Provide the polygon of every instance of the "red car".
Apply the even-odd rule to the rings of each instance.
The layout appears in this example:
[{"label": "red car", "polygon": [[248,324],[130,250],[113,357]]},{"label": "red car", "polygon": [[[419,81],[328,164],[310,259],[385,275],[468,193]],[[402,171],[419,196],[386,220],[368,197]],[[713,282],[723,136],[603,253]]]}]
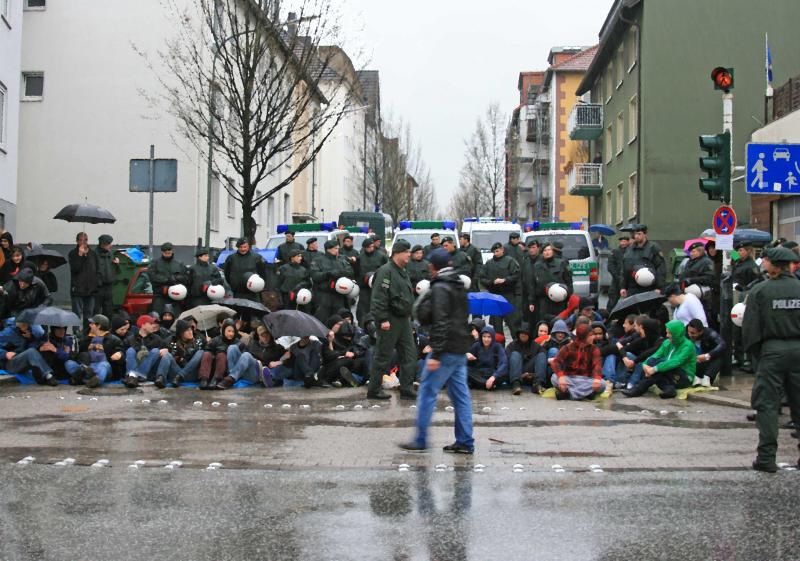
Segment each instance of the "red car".
[{"label": "red car", "polygon": [[147,267],[140,267],[134,273],[127,287],[123,302],[122,307],[130,316],[134,317],[148,313],[152,304],[153,296],[152,284],[147,273]]}]

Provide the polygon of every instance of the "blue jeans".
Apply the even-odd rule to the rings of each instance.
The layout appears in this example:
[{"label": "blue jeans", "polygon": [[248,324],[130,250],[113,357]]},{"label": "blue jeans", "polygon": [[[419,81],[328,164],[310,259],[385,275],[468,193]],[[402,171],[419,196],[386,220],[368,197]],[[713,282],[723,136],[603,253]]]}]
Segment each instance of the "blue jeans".
[{"label": "blue jeans", "polygon": [[537,355],[534,360],[535,368],[535,373],[541,387],[547,387],[547,382],[554,372],[549,366],[548,359],[553,358],[558,354],[559,349],[555,348],[547,349],[547,352],[542,352]]},{"label": "blue jeans", "polygon": [[127,349],[125,353],[126,369],[128,373],[135,373],[140,380],[149,378],[155,371],[158,362],[160,357],[160,349],[151,349],[146,357],[140,361],[137,361],[137,351],[132,347]]},{"label": "blue jeans", "polygon": [[163,377],[165,381],[172,382],[177,375],[181,375],[184,381],[191,382],[198,380],[198,372],[204,351],[198,350],[184,366],[180,367],[175,360],[175,358],[170,354],[165,355],[158,364],[157,373],[157,377]]},{"label": "blue jeans", "polygon": [[617,364],[617,356],[613,354],[609,354],[603,361],[603,369],[602,367],[603,378],[612,382],[616,382],[618,373]]},{"label": "blue jeans", "polygon": [[10,360],[6,362],[5,370],[11,373],[18,374],[25,374],[33,367],[37,368],[42,374],[52,373],[52,369],[47,363],[37,349],[31,348],[17,354]]},{"label": "blue jeans", "polygon": [[[102,384],[111,372],[111,367],[110,363],[106,361],[94,362],[88,365],[94,372]],[[65,362],[65,370],[71,375],[78,371],[82,365],[72,359]]]},{"label": "blue jeans", "polygon": [[439,368],[433,372],[429,372],[426,367],[423,371],[417,398],[417,432],[415,440],[420,447],[427,447],[427,434],[432,418],[438,394],[444,385],[447,384],[447,393],[455,409],[455,433],[456,443],[470,449],[474,448],[472,413],[472,404],[469,389],[467,383],[467,361],[465,355],[445,353],[440,358],[441,363]]},{"label": "blue jeans", "polygon": [[293,373],[292,368],[282,365],[270,370],[272,371],[273,381],[277,384],[281,384],[285,388],[304,387],[304,382],[301,380],[296,380],[291,377]]},{"label": "blue jeans", "polygon": [[524,359],[521,353],[514,351],[509,356],[509,364],[508,373],[510,384],[520,380],[523,370],[527,372],[535,371],[535,357],[527,362]]},{"label": "blue jeans", "polygon": [[260,382],[259,364],[250,352],[242,352],[237,345],[232,345],[227,348],[228,375],[235,380],[243,379],[252,383],[256,383]]}]

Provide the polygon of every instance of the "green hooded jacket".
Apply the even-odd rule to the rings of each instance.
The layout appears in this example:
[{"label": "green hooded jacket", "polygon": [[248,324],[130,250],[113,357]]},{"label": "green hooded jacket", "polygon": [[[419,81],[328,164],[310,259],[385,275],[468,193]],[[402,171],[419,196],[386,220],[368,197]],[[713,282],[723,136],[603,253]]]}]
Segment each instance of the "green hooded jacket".
[{"label": "green hooded jacket", "polygon": [[696,368],[696,350],[694,344],[686,337],[684,324],[678,320],[672,320],[666,324],[666,329],[671,334],[671,339],[666,339],[655,353],[651,356],[649,360],[658,359],[663,359],[663,361],[655,367],[656,372],[664,372],[678,368],[681,368],[687,375],[689,379],[693,382],[695,378]]}]

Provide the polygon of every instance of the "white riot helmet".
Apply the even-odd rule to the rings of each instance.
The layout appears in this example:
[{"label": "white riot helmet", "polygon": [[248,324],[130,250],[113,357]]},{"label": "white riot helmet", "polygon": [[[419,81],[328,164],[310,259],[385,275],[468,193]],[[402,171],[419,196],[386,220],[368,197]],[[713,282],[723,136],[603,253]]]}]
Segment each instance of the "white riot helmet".
[{"label": "white riot helmet", "polygon": [[358,297],[360,293],[360,289],[359,285],[354,283],[354,285],[352,291],[347,295],[351,299],[349,300],[354,300]]},{"label": "white riot helmet", "polygon": [[335,291],[340,294],[344,295],[348,295],[352,292],[355,285],[352,280],[346,277],[340,277],[335,284]]},{"label": "white riot helmet", "polygon": [[461,274],[459,277],[464,286],[466,290],[470,290],[471,286],[471,278],[466,275]]},{"label": "white riot helmet", "polygon": [[421,279],[417,284],[415,288],[416,293],[421,296],[427,292],[430,288],[430,281],[426,279]]},{"label": "white riot helmet", "polygon": [[737,326],[740,327],[742,326],[744,316],[746,309],[746,303],[738,303],[732,307],[730,314],[732,322]]},{"label": "white riot helmet", "polygon": [[547,295],[550,300],[557,303],[563,302],[567,299],[568,295],[567,287],[562,284],[556,283],[551,283],[546,290]]},{"label": "white riot helmet", "polygon": [[259,293],[263,291],[265,286],[265,281],[258,274],[253,274],[248,277],[246,285],[249,290],[254,293]]},{"label": "white riot helmet", "polygon": [[206,295],[210,300],[215,301],[221,300],[225,295],[225,290],[223,286],[219,285],[210,285],[206,291]]},{"label": "white riot helmet", "polygon": [[710,291],[709,287],[702,286],[695,284],[691,284],[685,288],[684,293],[687,294],[692,294],[699,299],[703,299]]},{"label": "white riot helmet", "polygon": [[185,299],[187,295],[187,289],[184,285],[180,284],[176,284],[168,288],[168,296],[173,300],[177,301],[181,301]]},{"label": "white riot helmet", "polygon": [[298,305],[306,305],[311,302],[312,298],[312,294],[310,290],[306,288],[303,288],[297,291],[295,300]]},{"label": "white riot helmet", "polygon": [[646,267],[642,267],[635,272],[634,277],[635,282],[640,286],[644,288],[651,287],[655,282],[655,275],[651,269]]}]

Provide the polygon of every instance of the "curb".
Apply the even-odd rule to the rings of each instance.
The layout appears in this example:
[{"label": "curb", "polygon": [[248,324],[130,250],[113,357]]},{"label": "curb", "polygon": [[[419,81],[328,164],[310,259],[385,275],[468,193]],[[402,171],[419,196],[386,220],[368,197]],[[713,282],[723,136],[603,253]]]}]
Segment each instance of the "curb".
[{"label": "curb", "polygon": [[719,395],[715,395],[712,393],[697,393],[686,396],[688,400],[703,402],[718,405],[732,407],[741,409],[752,410],[750,402],[739,399],[732,398]]},{"label": "curb", "polygon": [[18,385],[19,383],[15,376],[7,375],[0,375],[0,386],[5,386]]}]

